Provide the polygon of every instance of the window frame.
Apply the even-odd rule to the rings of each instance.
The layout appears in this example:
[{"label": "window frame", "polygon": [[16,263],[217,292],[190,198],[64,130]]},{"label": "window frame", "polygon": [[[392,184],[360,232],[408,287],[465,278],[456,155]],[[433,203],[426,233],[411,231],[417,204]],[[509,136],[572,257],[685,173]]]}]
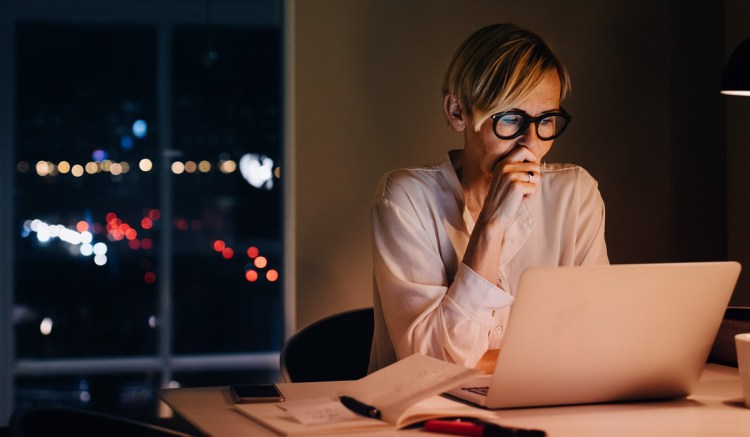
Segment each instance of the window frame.
[{"label": "window frame", "polygon": [[[9,66],[0,70],[0,142],[0,188],[0,426],[6,426],[14,408],[15,379],[20,376],[64,376],[83,371],[94,374],[128,371],[159,371],[161,387],[166,387],[175,371],[278,369],[279,351],[236,354],[218,354],[172,355],[172,275],[170,262],[161,263],[160,283],[158,294],[161,327],[157,340],[156,355],[100,358],[42,359],[16,359],[13,320],[14,271],[14,223],[15,159],[14,107],[15,23],[26,20],[66,23],[99,24],[113,23],[128,24],[143,24],[154,26],[157,36],[157,111],[159,122],[158,153],[164,157],[170,157],[171,131],[171,59],[170,52],[172,32],[176,26],[188,24],[206,24],[209,16],[212,25],[277,26],[280,32],[282,66],[281,120],[282,150],[285,182],[282,195],[283,257],[284,280],[283,285],[283,338],[287,339],[294,329],[294,258],[292,254],[294,233],[292,193],[294,185],[290,136],[292,70],[289,66],[291,41],[288,28],[291,18],[288,0],[279,0],[275,3],[265,0],[228,0],[218,4],[212,0],[167,0],[156,2],[145,0],[115,0],[102,3],[94,0],[80,0],[67,4],[46,0],[0,0],[0,65]],[[171,220],[171,171],[162,171],[159,176],[160,206],[164,220]],[[169,259],[172,255],[172,234],[166,231],[161,245],[160,258]]]}]

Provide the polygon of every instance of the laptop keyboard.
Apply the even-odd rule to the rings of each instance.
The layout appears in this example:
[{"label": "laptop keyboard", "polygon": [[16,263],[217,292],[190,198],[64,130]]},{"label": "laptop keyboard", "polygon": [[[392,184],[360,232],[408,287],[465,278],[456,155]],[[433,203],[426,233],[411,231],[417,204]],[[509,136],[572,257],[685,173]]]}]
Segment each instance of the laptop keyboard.
[{"label": "laptop keyboard", "polygon": [[489,386],[482,386],[480,387],[462,387],[462,390],[468,391],[482,396],[487,396],[487,391],[488,393]]}]

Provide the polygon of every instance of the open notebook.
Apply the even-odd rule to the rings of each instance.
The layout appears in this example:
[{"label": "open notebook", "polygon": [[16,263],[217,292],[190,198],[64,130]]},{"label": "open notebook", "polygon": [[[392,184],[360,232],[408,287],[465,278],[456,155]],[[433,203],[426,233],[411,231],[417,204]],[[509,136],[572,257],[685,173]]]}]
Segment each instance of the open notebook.
[{"label": "open notebook", "polygon": [[707,263],[691,263],[535,268],[524,271],[514,302],[494,374],[483,376],[448,392],[453,396],[490,408],[522,407],[684,397],[691,393],[699,378],[740,272],[740,265],[735,262],[711,262]]}]

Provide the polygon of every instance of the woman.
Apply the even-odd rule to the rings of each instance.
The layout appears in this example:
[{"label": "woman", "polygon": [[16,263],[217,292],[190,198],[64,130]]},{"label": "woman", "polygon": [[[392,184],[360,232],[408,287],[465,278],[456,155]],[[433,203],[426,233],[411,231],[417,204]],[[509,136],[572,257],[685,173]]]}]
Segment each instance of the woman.
[{"label": "woman", "polygon": [[464,148],[452,151],[434,166],[396,170],[386,175],[377,190],[372,212],[375,326],[370,372],[416,352],[492,372],[521,273],[528,267],[608,263],[604,234],[605,208],[595,180],[580,166],[541,163],[555,141],[564,131],[571,118],[560,105],[570,89],[568,71],[539,36],[509,23],[488,26],[472,34],[459,48],[449,66],[443,85],[444,111],[451,128],[463,134]]}]

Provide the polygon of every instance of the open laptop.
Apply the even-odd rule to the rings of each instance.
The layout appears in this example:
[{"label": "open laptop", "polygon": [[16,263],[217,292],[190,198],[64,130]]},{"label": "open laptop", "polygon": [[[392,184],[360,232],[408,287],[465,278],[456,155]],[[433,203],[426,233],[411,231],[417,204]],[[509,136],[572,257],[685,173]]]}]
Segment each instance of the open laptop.
[{"label": "open laptop", "polygon": [[488,408],[503,408],[560,405],[684,397],[692,392],[699,378],[739,275],[740,265],[735,262],[709,262],[704,263],[646,264],[543,268],[533,268],[524,272],[513,304],[494,374],[486,375],[452,390],[447,394]]}]

